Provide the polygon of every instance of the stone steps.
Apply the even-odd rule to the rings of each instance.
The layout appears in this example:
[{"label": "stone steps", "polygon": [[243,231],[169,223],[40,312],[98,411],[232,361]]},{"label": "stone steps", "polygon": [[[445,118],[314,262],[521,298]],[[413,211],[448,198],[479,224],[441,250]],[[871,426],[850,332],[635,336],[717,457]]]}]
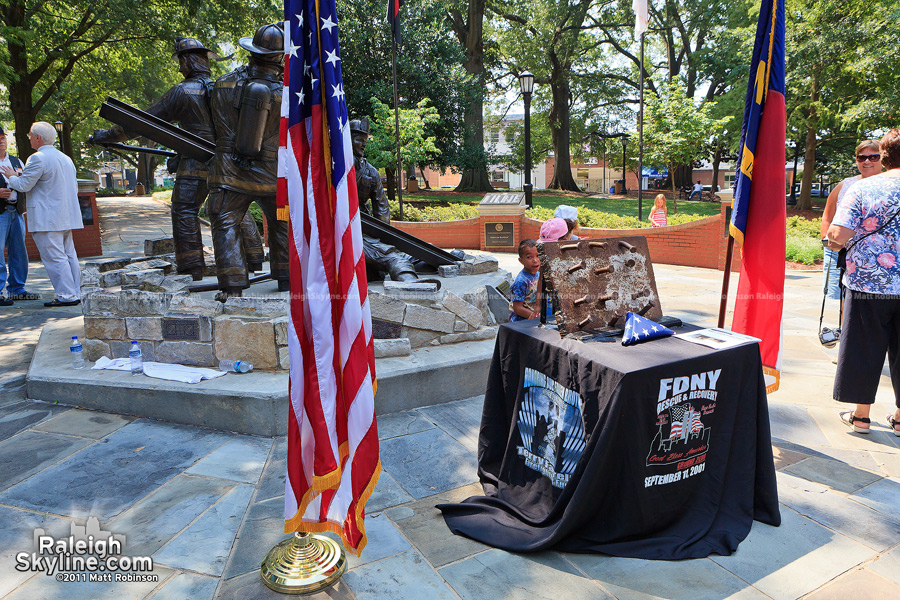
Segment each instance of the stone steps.
[{"label": "stone steps", "polygon": [[[192,385],[132,375],[127,372],[104,370],[76,370],[71,367],[68,346],[73,335],[83,336],[83,317],[51,321],[45,325],[35,350],[26,380],[26,392],[29,399],[53,403],[267,437],[283,435],[287,432],[288,375],[284,372],[255,372],[239,375],[228,375]],[[415,349],[410,356],[376,359],[378,390],[376,396],[376,414],[384,414],[463,399],[484,393],[494,339]]]}]

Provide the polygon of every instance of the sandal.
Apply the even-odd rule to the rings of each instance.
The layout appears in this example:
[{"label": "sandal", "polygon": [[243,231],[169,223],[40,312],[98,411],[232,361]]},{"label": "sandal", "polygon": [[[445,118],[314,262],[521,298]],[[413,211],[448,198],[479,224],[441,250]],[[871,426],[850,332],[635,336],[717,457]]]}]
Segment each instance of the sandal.
[{"label": "sandal", "polygon": [[888,414],[887,417],[888,422],[891,427],[892,431],[895,436],[900,437],[900,430],[897,429],[897,426],[900,425],[900,421],[894,419],[892,415]]},{"label": "sandal", "polygon": [[[841,420],[841,421],[850,427],[854,432],[862,434],[867,434],[871,431],[869,427],[860,427],[854,424],[857,422],[869,425],[871,421],[867,418],[856,417],[852,411],[845,411],[838,414]],[[895,433],[900,437],[900,430]]]}]

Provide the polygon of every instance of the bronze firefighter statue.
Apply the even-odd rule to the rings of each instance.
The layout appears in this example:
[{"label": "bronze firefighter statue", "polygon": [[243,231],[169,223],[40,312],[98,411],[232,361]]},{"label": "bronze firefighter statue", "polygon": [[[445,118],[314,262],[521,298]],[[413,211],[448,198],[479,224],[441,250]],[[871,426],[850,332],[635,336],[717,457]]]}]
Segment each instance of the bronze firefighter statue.
[{"label": "bronze firefighter statue", "polygon": [[[210,108],[210,91],[212,84],[209,60],[218,56],[203,46],[201,42],[192,38],[176,37],[173,58],[177,58],[184,80],[173,87],[145,111],[169,123],[176,123],[183,129],[213,143],[215,139]],[[177,163],[175,183],[171,199],[171,213],[177,272],[191,274],[194,280],[202,279],[205,261],[198,212],[208,193],[208,165],[198,159],[181,156],[173,160]],[[253,271],[260,270],[264,256],[262,242],[252,216],[248,213],[235,225],[241,228],[245,254]],[[137,135],[117,125],[109,129],[95,131],[90,142],[102,144],[125,141]]]},{"label": "bronze firefighter statue", "polygon": [[216,151],[209,177],[210,197],[207,203],[207,210],[211,221],[219,287],[222,291],[218,297],[239,296],[248,285],[248,261],[242,245],[243,232],[238,226],[254,200],[262,209],[268,222],[271,274],[278,282],[278,290],[288,290],[287,222],[276,219],[276,182],[280,112],[283,82],[284,35],[280,23],[261,26],[252,37],[240,38],[239,45],[250,53],[249,64],[219,78],[211,91],[211,106],[216,142]]},{"label": "bronze firefighter statue", "polygon": [[[369,124],[367,119],[349,121],[351,135],[359,205],[361,210],[372,215],[385,223],[390,224],[388,200],[383,189],[379,171],[365,159],[366,144],[369,134]],[[381,279],[380,272],[387,272],[393,281],[410,281],[418,279],[415,268],[409,255],[399,251],[396,247],[369,236],[363,235],[364,252],[366,257],[367,275],[369,279]],[[371,210],[367,207],[371,200]]]}]

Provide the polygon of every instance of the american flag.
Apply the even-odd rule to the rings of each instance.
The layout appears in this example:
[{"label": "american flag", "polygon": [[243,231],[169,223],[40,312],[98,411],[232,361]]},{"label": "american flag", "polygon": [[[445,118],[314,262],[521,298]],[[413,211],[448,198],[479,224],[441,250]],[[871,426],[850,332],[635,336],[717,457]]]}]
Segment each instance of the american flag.
[{"label": "american flag", "polygon": [[291,282],[289,333],[290,372],[287,474],[285,494],[285,533],[334,531],[342,537],[345,547],[358,555],[365,546],[364,508],[381,471],[374,407],[375,373],[370,309],[367,296],[365,264],[348,119],[341,72],[335,0],[285,0],[285,80],[281,116],[278,191],[279,208],[289,214],[289,263]]},{"label": "american flag", "polygon": [[690,413],[690,432],[693,433],[702,430],[704,426],[700,418],[700,413],[692,410]]},{"label": "american flag", "polygon": [[682,421],[676,421],[678,422],[673,422],[671,426],[670,439],[673,439],[682,437]]}]

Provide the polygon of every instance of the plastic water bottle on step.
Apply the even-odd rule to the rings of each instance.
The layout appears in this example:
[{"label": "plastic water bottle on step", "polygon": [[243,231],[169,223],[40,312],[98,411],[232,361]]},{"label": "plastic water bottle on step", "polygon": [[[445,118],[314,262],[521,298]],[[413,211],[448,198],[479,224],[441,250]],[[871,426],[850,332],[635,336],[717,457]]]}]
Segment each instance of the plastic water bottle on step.
[{"label": "plastic water bottle on step", "polygon": [[131,371],[132,375],[139,375],[143,373],[143,362],[141,349],[136,341],[132,341],[132,345],[129,351],[129,356],[131,364]]},{"label": "plastic water bottle on step", "polygon": [[238,373],[246,373],[252,370],[253,365],[245,361],[220,360],[219,365],[219,370]]},{"label": "plastic water bottle on step", "polygon": [[72,360],[72,367],[75,369],[81,369],[85,367],[83,349],[82,345],[76,336],[72,336],[72,341],[70,345],[70,353]]}]

